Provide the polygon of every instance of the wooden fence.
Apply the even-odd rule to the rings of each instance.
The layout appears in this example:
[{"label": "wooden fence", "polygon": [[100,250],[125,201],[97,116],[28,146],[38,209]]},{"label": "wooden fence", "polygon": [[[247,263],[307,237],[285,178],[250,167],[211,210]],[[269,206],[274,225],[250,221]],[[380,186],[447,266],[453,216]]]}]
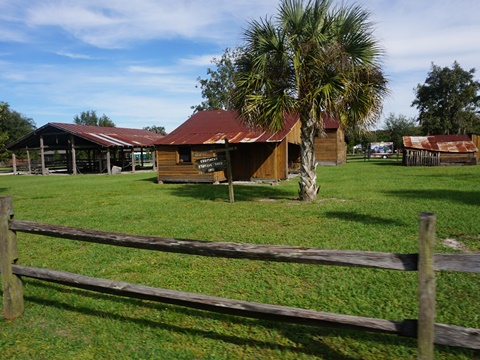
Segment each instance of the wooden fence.
[{"label": "wooden fence", "polygon": [[423,150],[409,150],[405,149],[403,155],[403,166],[441,166],[440,152],[435,152]]},{"label": "wooden fence", "polygon": [[[81,229],[14,219],[12,197],[0,197],[0,259],[3,293],[3,316],[11,320],[23,314],[23,291],[21,277],[28,277],[99,292],[172,304],[233,315],[313,326],[347,329],[385,333],[418,338],[418,359],[433,359],[434,343],[480,350],[480,329],[468,328],[444,324],[435,323],[435,270],[480,273],[480,253],[456,254],[433,254],[436,216],[431,213],[421,213],[419,220],[419,254],[400,254],[376,252],[327,250],[315,248],[202,241],[132,235]],[[235,300],[163,289],[85,276],[61,271],[18,265],[16,232],[36,234],[65,239],[152,250],[206,256],[269,261],[412,271],[418,271],[419,318],[395,321],[314,311],[290,307]]]}]

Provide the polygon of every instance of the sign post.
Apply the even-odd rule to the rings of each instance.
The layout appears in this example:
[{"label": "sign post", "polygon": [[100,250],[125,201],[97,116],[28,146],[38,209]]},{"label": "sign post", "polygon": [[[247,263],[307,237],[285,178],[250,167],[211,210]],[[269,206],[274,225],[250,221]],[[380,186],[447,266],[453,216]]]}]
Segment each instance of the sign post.
[{"label": "sign post", "polygon": [[231,149],[229,147],[229,143],[227,138],[225,138],[225,148],[226,152],[227,168],[227,176],[229,191],[229,195],[230,203],[233,203],[234,201],[233,181],[232,180],[232,171],[230,153]]},{"label": "sign post", "polygon": [[213,153],[217,153],[217,155],[196,160],[197,164],[195,165],[196,169],[203,173],[208,173],[218,171],[227,170],[227,177],[229,189],[229,195],[230,203],[234,203],[233,181],[230,152],[236,149],[236,147],[229,147],[229,143],[227,137],[225,140],[225,149],[219,149],[196,153],[197,154]]}]

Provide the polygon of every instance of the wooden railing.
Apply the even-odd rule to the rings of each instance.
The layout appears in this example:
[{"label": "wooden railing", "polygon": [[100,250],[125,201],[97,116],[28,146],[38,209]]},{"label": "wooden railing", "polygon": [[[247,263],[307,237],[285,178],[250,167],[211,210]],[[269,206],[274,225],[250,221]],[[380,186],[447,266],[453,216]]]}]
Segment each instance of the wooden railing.
[{"label": "wooden railing", "polygon": [[[480,329],[469,328],[435,323],[435,270],[480,273],[480,253],[456,254],[434,254],[435,230],[435,215],[431,213],[421,213],[419,221],[419,254],[399,254],[376,252],[327,250],[316,248],[191,240],[132,235],[81,229],[14,219],[12,200],[10,196],[0,197],[0,259],[3,293],[3,316],[10,320],[23,314],[23,293],[21,277],[28,277],[99,292],[172,304],[233,315],[306,325],[386,333],[418,338],[418,358],[423,359],[433,359],[434,343],[480,350]],[[66,239],[151,250],[205,256],[270,261],[411,271],[418,271],[419,319],[396,321],[338,314],[267,304],[235,300],[145,286],[91,277],[55,270],[23,266],[18,264],[16,232],[36,234]]]}]

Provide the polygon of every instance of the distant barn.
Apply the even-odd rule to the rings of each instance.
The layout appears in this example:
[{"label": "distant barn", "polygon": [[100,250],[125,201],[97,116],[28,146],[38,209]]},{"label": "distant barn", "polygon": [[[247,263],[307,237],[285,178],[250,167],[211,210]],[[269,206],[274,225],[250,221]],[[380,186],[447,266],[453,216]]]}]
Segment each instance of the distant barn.
[{"label": "distant barn", "polygon": [[[226,138],[231,145],[237,148],[231,152],[232,174],[233,180],[277,180],[287,179],[289,172],[298,171],[300,164],[300,123],[298,115],[286,115],[284,121],[284,128],[276,132],[272,132],[250,128],[241,122],[234,111],[215,110],[197,112],[172,132],[157,142],[157,165],[159,182],[218,182],[226,180],[226,175],[224,170],[200,173],[196,166],[201,159],[216,154],[215,150],[221,150],[225,147],[224,142]],[[326,163],[336,165],[344,163],[346,155],[344,138],[337,123],[327,118],[324,124],[324,136],[316,138],[315,149],[315,155],[320,164]]]},{"label": "distant barn", "polygon": [[403,155],[403,165],[408,166],[437,166],[460,165],[477,165],[478,161],[478,149],[467,135],[436,135],[434,136],[403,136],[403,143],[404,150]]}]

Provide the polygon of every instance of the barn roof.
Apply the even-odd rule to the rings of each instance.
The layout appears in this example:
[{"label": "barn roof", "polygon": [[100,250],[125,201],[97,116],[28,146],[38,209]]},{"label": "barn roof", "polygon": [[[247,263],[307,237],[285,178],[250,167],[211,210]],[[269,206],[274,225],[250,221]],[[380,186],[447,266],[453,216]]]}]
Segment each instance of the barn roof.
[{"label": "barn roof", "polygon": [[474,144],[467,135],[434,135],[430,136],[403,136],[403,143],[405,148],[412,149],[426,150],[439,152],[462,153],[477,152],[478,150]]},{"label": "barn roof", "polygon": [[49,123],[32,132],[24,137],[7,146],[8,149],[40,148],[40,135],[44,135],[44,145],[51,148],[59,147],[61,143],[66,141],[65,136],[69,134],[75,136],[76,140],[76,145],[94,145],[102,147],[147,147],[152,146],[164,136],[146,130],[112,127],[105,127],[59,123]]},{"label": "barn roof", "polygon": [[[177,145],[188,144],[190,145],[224,143],[226,137],[230,143],[281,142],[292,130],[299,120],[298,115],[286,115],[283,129],[276,132],[250,128],[240,120],[235,111],[221,110],[209,110],[197,112],[186,121],[169,134],[156,143],[159,145]],[[338,128],[338,124],[329,118],[325,123],[324,127],[333,128]]]}]

